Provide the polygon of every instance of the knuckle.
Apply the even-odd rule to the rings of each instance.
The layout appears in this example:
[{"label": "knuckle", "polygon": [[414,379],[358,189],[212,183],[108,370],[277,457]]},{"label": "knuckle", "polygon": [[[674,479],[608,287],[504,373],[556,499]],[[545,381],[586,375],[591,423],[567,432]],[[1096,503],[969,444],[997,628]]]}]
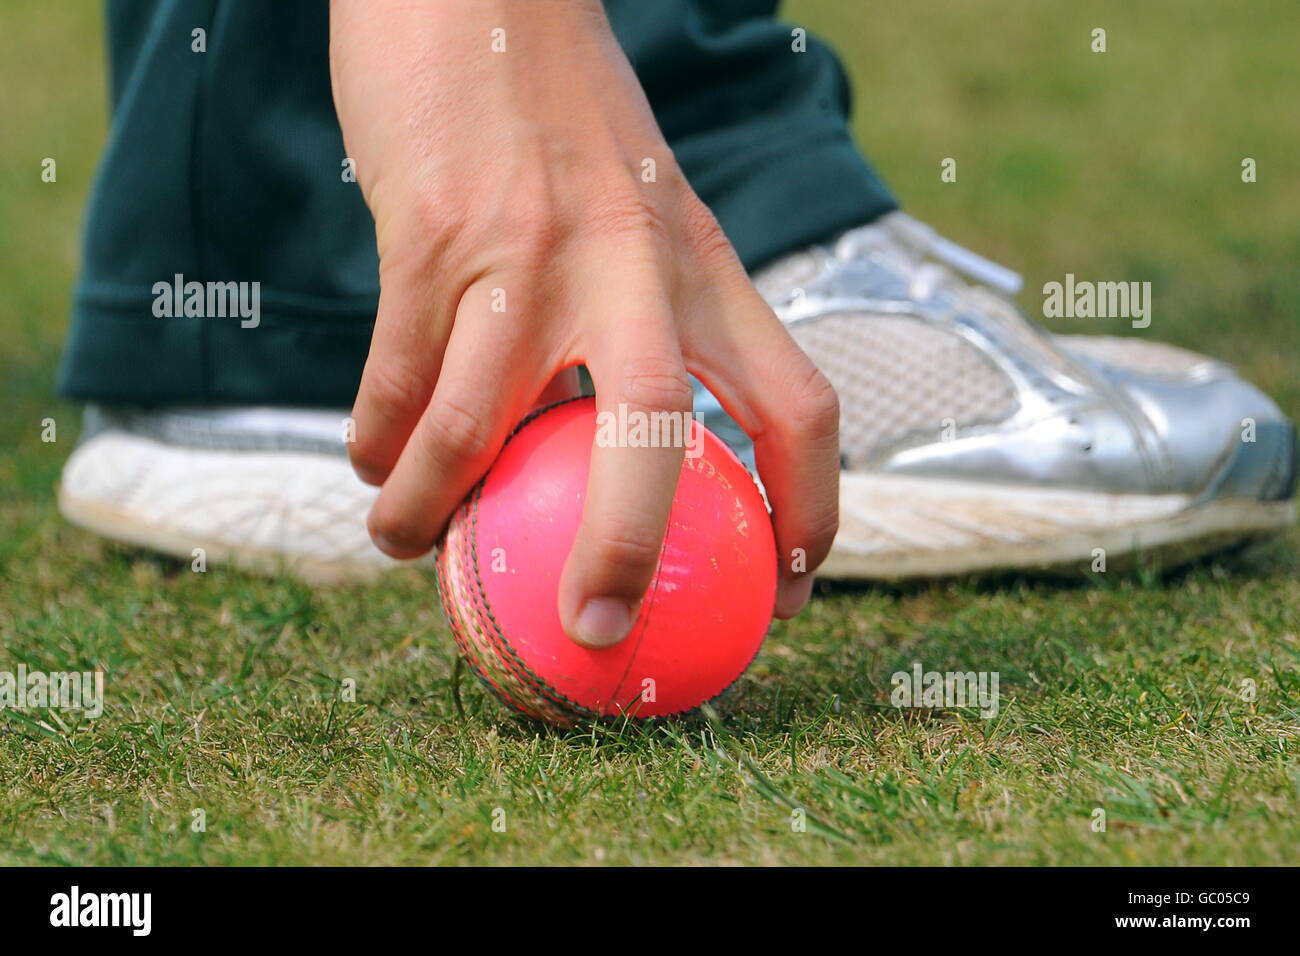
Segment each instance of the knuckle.
[{"label": "knuckle", "polygon": [[826,438],[839,435],[840,405],[838,396],[830,380],[819,370],[809,362],[809,372],[790,389],[789,412],[796,426],[817,438]]},{"label": "knuckle", "polygon": [[487,451],[491,432],[489,417],[485,409],[471,406],[457,400],[439,399],[431,405],[426,417],[427,428],[422,431],[430,451],[438,458],[467,459],[477,459]]},{"label": "knuckle", "polygon": [[684,206],[683,225],[687,246],[707,265],[735,264],[739,272],[739,264],[734,249],[711,210],[696,198],[692,197]]},{"label": "knuckle", "polygon": [[494,248],[519,264],[543,265],[563,242],[570,229],[570,218],[561,205],[553,172],[544,167],[531,166],[513,171],[508,185],[489,205],[480,219],[482,244]]},{"label": "knuckle", "polygon": [[[371,408],[385,421],[394,422],[407,418],[427,401],[427,387],[420,375],[401,360],[390,356],[386,360],[368,364],[361,388]],[[358,435],[358,441],[363,442],[365,437]]]},{"label": "knuckle", "polygon": [[603,200],[591,208],[588,222],[597,234],[616,241],[630,241],[650,244],[659,247],[666,246],[671,236],[671,230],[659,209],[637,190],[633,189],[610,189]]},{"label": "knuckle", "polygon": [[453,225],[451,221],[451,212],[438,196],[426,193],[419,196],[410,210],[410,220],[413,226],[425,235],[437,235]]},{"label": "knuckle", "polygon": [[553,203],[547,197],[530,194],[513,204],[502,229],[502,234],[508,236],[513,247],[523,250],[529,259],[548,257],[563,243],[567,231],[563,217],[559,216]]},{"label": "knuckle", "polygon": [[419,245],[427,248],[429,260],[434,261],[444,253],[454,239],[465,232],[471,221],[462,201],[447,196],[442,192],[427,192],[416,198],[406,217],[408,228]]},{"label": "knuckle", "polygon": [[631,527],[616,531],[607,531],[595,542],[595,552],[606,573],[612,572],[617,579],[629,581],[643,579],[641,586],[630,590],[643,591],[658,562],[662,545],[662,539],[652,534],[648,529]]},{"label": "knuckle", "polygon": [[689,412],[693,410],[693,390],[683,363],[675,358],[663,357],[659,358],[643,358],[629,363],[623,368],[619,383],[619,390],[622,400],[632,405],[654,410]]}]

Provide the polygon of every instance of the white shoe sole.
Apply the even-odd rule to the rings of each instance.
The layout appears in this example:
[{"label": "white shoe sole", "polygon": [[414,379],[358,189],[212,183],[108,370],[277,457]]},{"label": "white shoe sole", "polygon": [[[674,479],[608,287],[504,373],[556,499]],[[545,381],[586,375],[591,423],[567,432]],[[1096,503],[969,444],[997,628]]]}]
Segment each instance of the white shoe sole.
[{"label": "white shoe sole", "polygon": [[1186,495],[1146,495],[1064,491],[1031,486],[1003,486],[959,480],[842,473],[840,527],[830,556],[818,571],[818,577],[843,580],[892,580],[949,576],[1016,569],[1044,571],[1091,570],[1101,549],[1108,569],[1124,568],[1139,553],[1172,563],[1191,560],[1212,551],[1287,528],[1296,520],[1295,499],[1274,502],[1239,499],[1214,500],[1197,506]]},{"label": "white shoe sole", "polygon": [[327,584],[370,580],[386,569],[408,564],[432,564],[432,557],[402,563],[387,557],[370,542],[364,520],[379,490],[358,480],[346,458],[301,452],[226,451],[175,446],[124,433],[109,432],[94,437],[76,449],[66,465],[58,489],[59,510],[72,523],[107,538],[192,561],[200,548],[207,565],[227,564],[263,573],[291,573],[312,583]]},{"label": "white shoe sole", "polygon": [[[373,580],[382,571],[407,564],[432,565],[432,555],[414,562],[395,562],[372,545],[364,519],[379,490],[360,481],[342,457],[296,452],[223,451],[174,446],[123,433],[104,433],[75,449],[58,488],[59,509],[70,522],[107,538],[192,561],[200,548],[208,565],[228,564],[262,573],[290,573],[317,585]],[[1217,500],[1196,506],[1184,495],[1148,496],[1078,492],[953,480],[844,473],[841,477],[840,531],[818,577],[842,580],[891,580],[953,576],[1009,569],[1049,571],[1092,568],[1101,548],[1108,568],[1121,569],[1139,552],[1178,562],[1290,526],[1296,520],[1296,501]]]}]

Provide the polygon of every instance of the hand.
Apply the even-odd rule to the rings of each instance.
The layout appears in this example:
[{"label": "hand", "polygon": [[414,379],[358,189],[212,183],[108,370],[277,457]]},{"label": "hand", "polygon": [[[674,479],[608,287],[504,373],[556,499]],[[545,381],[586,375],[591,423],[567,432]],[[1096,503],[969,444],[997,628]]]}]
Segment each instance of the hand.
[{"label": "hand", "polygon": [[[383,486],[368,520],[374,542],[392,557],[411,558],[429,551],[462,498],[488,469],[512,429],[564,371],[588,365],[600,410],[691,412],[690,368],[755,441],[756,458],[773,510],[781,569],[776,613],[790,617],[803,606],[838,525],[838,404],[833,390],[755,291],[717,222],[685,182],[597,0],[334,0],[331,7],[331,73],[339,123],[377,229],[381,292],[372,344],[354,408],[353,465],[364,480]],[[683,457],[683,448],[594,448],[581,527],[562,574],[558,609],[566,634],[588,646],[606,646],[626,636],[655,570]],[[805,572],[791,570],[795,549],[806,556]]]}]

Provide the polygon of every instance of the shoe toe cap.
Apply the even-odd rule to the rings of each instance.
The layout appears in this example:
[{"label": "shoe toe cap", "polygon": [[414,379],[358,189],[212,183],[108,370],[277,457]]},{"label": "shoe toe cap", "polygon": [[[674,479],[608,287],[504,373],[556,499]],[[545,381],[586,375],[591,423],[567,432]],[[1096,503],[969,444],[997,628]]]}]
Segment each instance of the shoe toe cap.
[{"label": "shoe toe cap", "polygon": [[1117,383],[1152,425],[1174,489],[1195,492],[1200,498],[1245,497],[1263,500],[1279,500],[1293,496],[1296,484],[1295,427],[1264,392],[1220,365],[1217,372],[1200,380],[1182,381],[1130,375]]}]

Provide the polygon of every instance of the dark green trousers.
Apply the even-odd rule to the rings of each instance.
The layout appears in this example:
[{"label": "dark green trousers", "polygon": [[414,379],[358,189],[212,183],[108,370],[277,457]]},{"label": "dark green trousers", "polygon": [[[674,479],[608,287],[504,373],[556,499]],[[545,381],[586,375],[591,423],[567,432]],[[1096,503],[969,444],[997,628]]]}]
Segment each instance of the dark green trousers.
[{"label": "dark green trousers", "polygon": [[[357,186],[343,177],[344,147],[332,103],[328,65],[328,4],[319,0],[111,0],[107,11],[113,121],[86,217],[83,259],[60,376],[60,389],[71,397],[129,403],[204,402],[350,406],[371,339],[378,289],[374,226]],[[794,52],[791,26],[773,20],[777,0],[607,0],[608,13],[681,167],[750,268],[893,209],[892,198],[855,148],[848,131],[849,92],[841,66],[827,46],[808,36],[805,52]],[[246,307],[257,282],[257,325],[237,311],[234,285],[190,300],[188,283],[241,283]],[[195,52],[195,28],[204,29],[206,52]]]}]

